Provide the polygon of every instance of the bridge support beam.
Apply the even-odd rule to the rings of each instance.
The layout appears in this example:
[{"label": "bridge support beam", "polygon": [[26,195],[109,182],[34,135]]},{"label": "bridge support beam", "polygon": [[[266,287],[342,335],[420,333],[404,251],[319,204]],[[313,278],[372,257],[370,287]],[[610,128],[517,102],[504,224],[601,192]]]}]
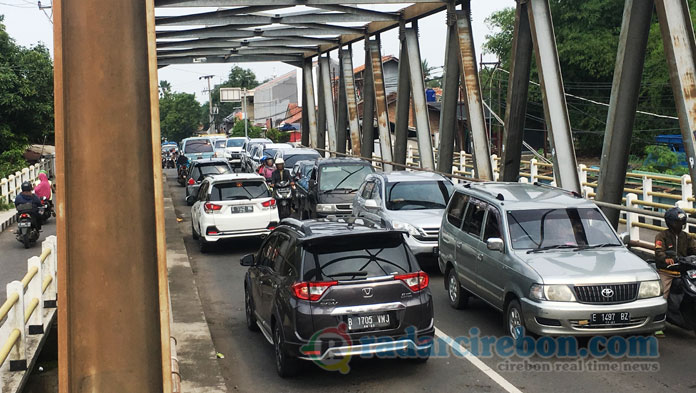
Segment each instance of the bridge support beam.
[{"label": "bridge support beam", "polygon": [[508,84],[502,153],[501,181],[516,182],[519,178],[526,112],[528,99],[529,81],[533,46],[526,2],[518,1],[516,11],[511,57],[512,61]]},{"label": "bridge support beam", "polygon": [[346,95],[345,80],[343,73],[343,52],[340,47],[338,50],[339,63],[338,92],[336,110],[337,111],[336,118],[337,153],[346,153],[347,136],[346,134],[347,118],[347,97]]},{"label": "bridge support beam", "polygon": [[[317,148],[326,149],[326,135],[327,117],[325,104],[326,104],[325,96],[326,92],[324,90],[323,81],[324,77],[322,68],[319,61],[321,57],[317,57],[317,130]],[[324,157],[326,152],[320,151],[320,152]]]},{"label": "bridge support beam", "polygon": [[408,139],[408,129],[411,103],[411,89],[409,75],[409,65],[408,50],[405,37],[405,23],[402,21],[399,28],[400,50],[398,69],[397,99],[396,108],[395,131],[394,156],[394,163],[405,164],[406,160]]},{"label": "bridge support beam", "polygon": [[[383,75],[383,68],[381,52],[381,43],[378,36],[375,39],[366,41],[371,53],[370,57],[372,78],[375,98],[375,103],[378,125],[381,158],[385,161],[391,162],[393,158],[392,150],[390,124],[388,114],[388,107]],[[392,165],[388,164],[383,164],[382,169],[386,172],[392,171]]]},{"label": "bridge support beam", "polygon": [[[317,118],[315,103],[313,75],[313,63],[311,58],[308,59],[305,59],[303,66],[303,85],[304,89],[303,100],[304,104],[303,111],[303,123],[306,116],[307,121],[307,128],[309,136],[308,138],[309,146],[313,148],[319,147],[318,139]],[[303,144],[304,142],[304,131],[303,132]]]},{"label": "bridge support beam", "polygon": [[352,57],[352,51],[350,47],[346,50],[341,50],[342,54],[341,63],[343,73],[342,77],[344,81],[344,91],[346,95],[346,102],[350,132],[351,147],[354,155],[361,155],[361,140],[358,109],[355,88]]},{"label": "bridge support beam", "polygon": [[[331,80],[330,59],[328,53],[326,57],[322,56],[319,57],[319,66],[321,70],[321,88],[323,100],[323,110],[326,122],[326,127],[328,134],[328,150],[333,152],[337,151],[337,135],[334,108],[333,92]],[[345,147],[345,142],[343,144]]]},{"label": "bridge support beam", "polygon": [[[55,132],[57,167],[58,302],[59,388],[61,392],[172,392],[171,373],[168,292],[159,122],[154,1],[127,0],[116,2],[87,2],[76,0],[57,0],[53,2],[55,55]],[[102,181],[106,177],[127,174],[127,181]]]},{"label": "bridge support beam", "polygon": [[457,30],[456,12],[454,3],[449,3],[447,11],[447,34],[445,52],[445,58],[442,79],[442,98],[440,118],[439,139],[439,144],[437,166],[439,172],[446,173],[451,173],[453,161],[455,135],[458,129],[457,108],[459,97],[459,77],[460,73],[459,64],[459,44]]},{"label": "bridge support beam", "polygon": [[490,157],[489,143],[486,128],[484,111],[472,31],[470,15],[470,0],[465,0],[464,5],[464,10],[456,12],[460,55],[460,66],[462,82],[465,88],[467,119],[473,142],[473,148],[475,173],[478,178],[485,180],[493,180],[493,170]]},{"label": "bridge support beam", "polygon": [[[618,48],[608,115],[601,159],[600,171],[596,199],[604,202],[621,205],[629,157],[632,134],[650,27],[650,22],[653,10],[653,2],[642,0],[626,0],[623,15],[623,19]],[[620,212],[615,209],[603,208],[604,212],[614,228],[618,228]]]},{"label": "bridge support beam", "polygon": [[686,153],[688,160],[689,173],[692,181],[692,195],[696,195],[696,141],[694,133],[696,133],[696,46],[693,27],[688,4],[686,0],[656,0],[655,2],[670,74],[670,78]]},{"label": "bridge support beam", "polygon": [[361,149],[361,155],[366,158],[371,159],[374,149],[374,126],[375,104],[375,92],[372,75],[372,68],[371,51],[368,44],[369,38],[366,34],[364,42],[365,46],[365,68],[363,72],[363,88],[362,92],[363,106],[362,140]]},{"label": "bridge support beam", "polygon": [[546,122],[549,130],[549,138],[552,148],[554,170],[556,181],[559,187],[580,193],[581,189],[577,169],[577,165],[570,123],[555,39],[552,18],[548,0],[528,0],[528,12],[540,81]]},{"label": "bridge support beam", "polygon": [[406,28],[405,33],[406,41],[408,52],[411,88],[413,100],[414,114],[416,124],[420,162],[420,168],[435,170],[433,152],[432,139],[430,130],[429,115],[425,94],[425,86],[419,46],[417,29],[413,28]]}]

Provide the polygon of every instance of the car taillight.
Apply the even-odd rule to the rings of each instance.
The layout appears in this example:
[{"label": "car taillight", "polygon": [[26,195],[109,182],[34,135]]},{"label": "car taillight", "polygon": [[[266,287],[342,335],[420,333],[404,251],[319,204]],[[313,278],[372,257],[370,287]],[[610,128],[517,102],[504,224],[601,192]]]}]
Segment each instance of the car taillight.
[{"label": "car taillight", "polygon": [[220,205],[215,204],[211,203],[205,203],[204,205],[204,209],[206,213],[212,213],[213,211],[217,211],[221,210],[222,206]]},{"label": "car taillight", "polygon": [[195,182],[193,178],[189,178],[188,183],[188,185],[194,185],[195,183]]},{"label": "car taillight", "polygon": [[276,200],[274,199],[270,199],[270,200],[263,202],[262,201],[262,206],[265,207],[272,207],[276,206]]},{"label": "car taillight", "polygon": [[29,214],[24,213],[20,215],[20,218],[30,218]]},{"label": "car taillight", "polygon": [[338,281],[331,281],[329,282],[304,282],[296,283],[292,285],[292,290],[295,297],[301,300],[317,301],[321,298],[324,293],[332,286],[336,285]]},{"label": "car taillight", "polygon": [[395,275],[394,278],[395,279],[403,281],[413,292],[417,292],[424,289],[428,287],[429,281],[429,276],[425,272],[421,271],[420,272],[404,274],[400,275]]}]

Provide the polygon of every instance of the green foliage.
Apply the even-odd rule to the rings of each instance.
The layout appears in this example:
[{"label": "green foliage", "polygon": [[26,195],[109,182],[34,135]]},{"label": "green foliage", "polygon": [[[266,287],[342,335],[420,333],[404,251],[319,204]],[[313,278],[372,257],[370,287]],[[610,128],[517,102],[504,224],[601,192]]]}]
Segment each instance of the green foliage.
[{"label": "green foliage", "polygon": [[[194,132],[198,130],[200,114],[200,105],[193,94],[172,92],[170,86],[169,89],[161,89],[160,104],[160,119],[161,135],[168,140],[176,141],[180,141],[185,138],[192,136]],[[162,80],[160,87],[168,85],[168,82]]]},{"label": "green foliage", "polygon": [[27,166],[22,154],[29,143],[53,143],[53,65],[48,49],[40,44],[30,48],[18,46],[6,31],[0,14],[0,178]]},{"label": "green foliage", "polygon": [[672,151],[669,147],[661,145],[652,145],[646,147],[644,150],[646,158],[640,170],[645,171],[661,173],[673,175],[681,175],[688,174],[688,169],[686,166],[680,165],[681,158],[679,154]]},{"label": "green foliage", "polygon": [[274,142],[277,143],[281,143],[288,142],[290,139],[290,133],[278,130],[279,129],[272,128],[266,131],[266,137],[270,139]]},{"label": "green foliage", "polygon": [[[244,121],[239,120],[235,123],[229,135],[231,137],[244,137],[245,135]],[[261,137],[262,127],[253,126],[247,119],[248,124],[247,125],[248,138],[257,138]]]},{"label": "green foliage", "polygon": [[[550,2],[560,63],[566,92],[600,102],[609,103],[624,4],[623,0],[597,0],[569,1],[553,0]],[[657,16],[653,16],[651,26],[639,99],[638,110],[674,116],[676,112]],[[607,116],[608,107],[567,96],[568,108],[578,154],[599,157],[602,148]],[[514,26],[515,11],[512,7],[490,14],[485,22],[496,32],[487,36],[483,46],[484,52],[496,55],[500,59],[502,68],[509,71],[511,63],[510,57]],[[643,155],[645,146],[654,142],[655,135],[675,132],[680,127],[677,120],[637,114],[634,123],[634,133],[631,149],[633,154]],[[527,123],[526,128],[542,129],[544,116],[540,88],[532,84],[530,88]],[[499,71],[495,76],[506,91],[508,74]],[[531,81],[538,81],[537,69],[533,58]],[[688,0],[693,19],[696,15],[696,0]],[[497,106],[497,93],[494,89],[494,96],[483,98]],[[508,95],[505,91],[500,95],[504,98]]]}]

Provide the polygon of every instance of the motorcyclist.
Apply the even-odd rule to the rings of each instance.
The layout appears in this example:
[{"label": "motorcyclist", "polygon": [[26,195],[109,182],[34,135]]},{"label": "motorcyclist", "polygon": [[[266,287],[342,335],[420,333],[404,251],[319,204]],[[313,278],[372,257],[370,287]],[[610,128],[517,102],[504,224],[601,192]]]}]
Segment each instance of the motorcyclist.
[{"label": "motorcyclist", "polygon": [[290,181],[290,185],[294,187],[294,181],[288,170],[284,168],[284,161],[282,158],[278,158],[275,163],[277,169],[272,173],[271,180],[271,186],[273,187],[280,182],[286,181]]},{"label": "motorcyclist", "polygon": [[14,203],[16,208],[20,205],[27,204],[32,204],[32,210],[28,211],[30,215],[32,220],[32,224],[39,230],[41,230],[41,221],[38,216],[38,209],[41,205],[41,201],[33,192],[33,187],[31,183],[26,181],[21,184],[21,191],[16,197]]},{"label": "motorcyclist", "polygon": [[272,183],[272,175],[274,171],[273,164],[274,161],[272,157],[268,156],[264,156],[261,160],[263,164],[261,166],[259,169],[258,173],[263,176],[266,180],[267,181],[271,181],[271,185]]}]

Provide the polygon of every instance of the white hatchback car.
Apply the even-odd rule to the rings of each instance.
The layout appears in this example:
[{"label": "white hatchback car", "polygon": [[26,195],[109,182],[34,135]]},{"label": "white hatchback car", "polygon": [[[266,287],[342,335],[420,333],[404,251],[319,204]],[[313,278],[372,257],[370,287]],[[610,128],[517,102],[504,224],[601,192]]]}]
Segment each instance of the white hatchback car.
[{"label": "white hatchback car", "polygon": [[280,221],[276,204],[263,177],[256,174],[237,173],[207,177],[201,184],[197,195],[190,195],[188,202],[193,203],[192,210],[192,226],[193,238],[199,241],[201,252],[206,252],[210,244],[223,239],[241,237],[264,237],[270,233]]}]

